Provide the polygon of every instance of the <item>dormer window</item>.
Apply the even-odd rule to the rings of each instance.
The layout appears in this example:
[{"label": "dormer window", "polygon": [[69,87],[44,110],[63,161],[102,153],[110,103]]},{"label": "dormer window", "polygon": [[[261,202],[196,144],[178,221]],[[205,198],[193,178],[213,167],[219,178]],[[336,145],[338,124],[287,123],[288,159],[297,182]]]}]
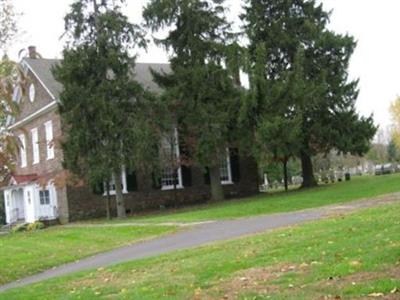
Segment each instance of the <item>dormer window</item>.
[{"label": "dormer window", "polygon": [[34,102],[35,98],[35,88],[34,84],[30,84],[29,89],[29,98],[31,102]]}]

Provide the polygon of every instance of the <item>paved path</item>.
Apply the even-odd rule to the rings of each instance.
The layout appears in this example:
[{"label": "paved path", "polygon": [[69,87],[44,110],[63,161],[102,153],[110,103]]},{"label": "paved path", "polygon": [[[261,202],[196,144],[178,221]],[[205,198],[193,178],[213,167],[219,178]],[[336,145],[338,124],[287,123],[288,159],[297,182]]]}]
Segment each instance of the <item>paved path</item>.
[{"label": "paved path", "polygon": [[214,221],[205,221],[201,222],[189,222],[185,223],[181,222],[165,222],[157,223],[135,222],[113,223],[105,223],[101,224],[91,223],[84,224],[86,223],[75,223],[64,225],[65,227],[82,228],[92,228],[119,227],[130,227],[135,226],[133,227],[140,226],[138,227],[161,226],[167,226],[186,227],[190,227],[207,224],[216,222]]},{"label": "paved path", "polygon": [[368,200],[358,201],[339,205],[335,205],[312,209],[294,212],[259,216],[234,220],[219,221],[201,224],[187,230],[152,240],[147,241],[120,248],[90,257],[77,262],[66,264],[20,280],[1,286],[0,287],[0,292],[13,288],[19,287],[79,271],[103,267],[147,257],[159,255],[173,251],[191,248],[218,241],[227,240],[258,233],[282,227],[285,227],[340,214],[348,213],[359,209],[397,202],[400,202],[400,193],[397,193]]}]

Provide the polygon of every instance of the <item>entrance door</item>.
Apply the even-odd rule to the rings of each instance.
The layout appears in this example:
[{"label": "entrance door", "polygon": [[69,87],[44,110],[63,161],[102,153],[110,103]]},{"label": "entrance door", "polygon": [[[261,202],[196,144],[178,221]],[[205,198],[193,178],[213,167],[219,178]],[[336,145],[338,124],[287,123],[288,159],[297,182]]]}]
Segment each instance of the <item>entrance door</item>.
[{"label": "entrance door", "polygon": [[57,217],[57,198],[55,189],[53,185],[49,185],[47,188],[43,190],[39,190],[39,204],[40,208],[39,211],[39,215],[41,218],[49,220],[58,218]]},{"label": "entrance door", "polygon": [[17,189],[19,190],[15,190],[12,192],[13,208],[13,212],[14,218],[16,218],[17,219],[12,221],[18,221],[25,220],[25,207],[23,191],[22,189]]}]

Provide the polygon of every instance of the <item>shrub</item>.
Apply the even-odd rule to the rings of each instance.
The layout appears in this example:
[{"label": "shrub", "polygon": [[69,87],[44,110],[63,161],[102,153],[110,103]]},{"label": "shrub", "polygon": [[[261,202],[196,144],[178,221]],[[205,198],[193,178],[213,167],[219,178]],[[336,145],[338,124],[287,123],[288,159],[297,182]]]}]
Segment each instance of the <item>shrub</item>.
[{"label": "shrub", "polygon": [[41,221],[37,221],[33,223],[32,223],[27,226],[27,230],[30,231],[34,231],[44,229],[45,227],[44,223],[40,222]]},{"label": "shrub", "polygon": [[19,224],[12,228],[12,231],[13,233],[26,231],[29,224],[27,223],[22,223],[24,224]]}]

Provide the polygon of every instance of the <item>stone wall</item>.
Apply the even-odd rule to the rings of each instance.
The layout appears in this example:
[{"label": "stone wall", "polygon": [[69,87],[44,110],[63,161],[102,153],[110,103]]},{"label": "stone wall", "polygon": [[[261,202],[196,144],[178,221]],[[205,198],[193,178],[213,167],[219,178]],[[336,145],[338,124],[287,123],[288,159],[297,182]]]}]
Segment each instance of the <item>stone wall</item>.
[{"label": "stone wall", "polygon": [[[19,107],[19,113],[16,119],[17,122],[25,118],[30,119],[29,121],[25,119],[22,125],[12,130],[16,137],[23,134],[25,137],[27,164],[25,167],[21,167],[20,155],[17,154],[15,170],[13,171],[14,175],[28,175],[35,174],[39,177],[38,184],[46,184],[64,171],[62,164],[63,158],[63,153],[59,142],[62,135],[60,115],[56,104],[50,109],[38,114],[38,111],[54,101],[52,97],[30,70],[28,74],[30,83],[34,84],[35,88],[35,100],[31,102],[28,95],[22,98]],[[66,191],[66,187],[57,187],[57,193],[58,211],[60,222],[64,223],[68,222],[68,211],[69,213]],[[50,159],[47,158],[47,145],[45,127],[45,123],[52,120],[53,132],[53,136],[54,158]],[[31,129],[38,128],[39,163],[33,164],[33,150]],[[33,115],[33,119],[29,117]]]},{"label": "stone wall", "polygon": [[[20,155],[18,155],[16,164],[15,173],[17,175],[22,175],[37,174],[40,176],[47,174],[51,174],[59,172],[63,170],[62,164],[63,158],[63,153],[59,143],[61,135],[61,127],[60,116],[56,107],[54,110],[47,113],[34,119],[20,128],[14,130],[14,134],[18,137],[21,133],[25,135],[26,150],[27,158],[27,166],[22,168],[21,166]],[[54,159],[47,159],[47,146],[45,128],[45,123],[52,120],[54,145]],[[35,128],[39,129],[38,130],[39,158],[39,163],[33,165],[33,150],[31,130]]]},{"label": "stone wall", "polygon": [[[42,84],[33,73],[29,69],[27,76],[30,84],[28,85],[33,84],[35,88],[35,98],[33,102],[30,102],[29,95],[25,95],[21,100],[19,107],[19,112],[16,118],[16,122],[17,122],[27,117],[36,112],[50,103],[55,101]],[[29,91],[29,85],[28,89]]]},{"label": "stone wall", "polygon": [[[124,194],[125,205],[128,213],[137,213],[152,210],[157,210],[161,208],[179,207],[184,205],[188,205],[204,203],[210,199],[210,186],[205,183],[203,171],[199,168],[191,167],[192,179],[192,185],[176,191],[176,197],[177,201],[175,201],[175,190],[164,191],[152,188],[151,179],[149,176],[137,176],[138,191],[126,194]],[[67,188],[67,193],[69,212],[69,221],[74,221],[91,218],[104,217],[106,210],[106,196],[96,195],[87,187],[70,187]],[[236,183],[223,186],[226,198],[239,198],[253,195],[258,193],[258,175],[256,162],[249,158],[240,159],[240,180]],[[112,210],[115,216],[115,204],[114,197],[111,197]]]}]

